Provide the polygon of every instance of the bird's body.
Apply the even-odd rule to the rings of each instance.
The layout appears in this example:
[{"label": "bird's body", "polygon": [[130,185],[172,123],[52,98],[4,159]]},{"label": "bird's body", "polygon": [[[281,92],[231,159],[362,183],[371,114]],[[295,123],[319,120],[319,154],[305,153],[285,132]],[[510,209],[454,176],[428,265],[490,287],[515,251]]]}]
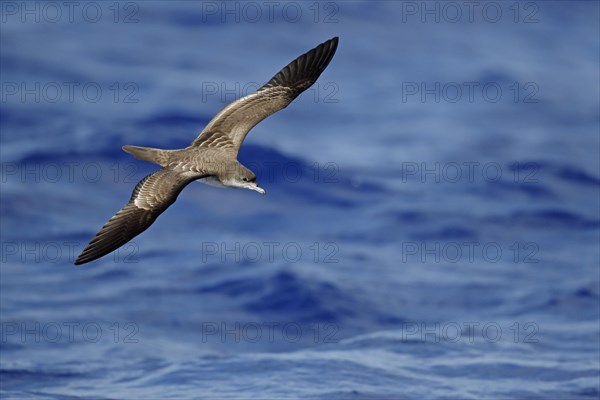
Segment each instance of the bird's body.
[{"label": "bird's body", "polygon": [[75,261],[77,265],[92,261],[113,251],[144,231],[174,202],[179,194],[187,184],[196,180],[214,186],[251,189],[265,195],[265,191],[256,184],[256,175],[237,160],[238,151],[245,137],[254,126],[270,115],[286,107],[301,93],[313,84],[330,62],[337,48],[338,38],[336,37],[325,42],[294,60],[257,91],[228,105],[215,116],[191,145],[183,149],[167,150],[135,146],[124,146],[123,150],[142,160],[153,162],[164,168],[143,178],[135,187],[128,203],[104,225]]}]

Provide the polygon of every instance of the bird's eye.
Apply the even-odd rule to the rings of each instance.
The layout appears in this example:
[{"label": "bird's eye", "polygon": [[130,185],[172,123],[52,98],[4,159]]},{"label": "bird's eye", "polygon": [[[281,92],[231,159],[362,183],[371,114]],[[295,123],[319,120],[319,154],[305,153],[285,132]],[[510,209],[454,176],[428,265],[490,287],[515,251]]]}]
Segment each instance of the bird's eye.
[{"label": "bird's eye", "polygon": [[243,180],[245,182],[249,181],[248,180],[248,179],[244,177]]}]

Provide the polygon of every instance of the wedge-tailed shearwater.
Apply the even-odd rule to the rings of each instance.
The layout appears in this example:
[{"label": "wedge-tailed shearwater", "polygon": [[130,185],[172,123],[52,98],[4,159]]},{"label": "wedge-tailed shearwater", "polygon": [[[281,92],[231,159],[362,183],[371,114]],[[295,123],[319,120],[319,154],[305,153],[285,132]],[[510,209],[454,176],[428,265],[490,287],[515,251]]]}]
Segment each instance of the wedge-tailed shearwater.
[{"label": "wedge-tailed shearwater", "polygon": [[168,150],[126,145],[122,149],[137,158],[158,164],[164,168],[148,175],[137,184],[128,203],[105,224],[76,259],[76,265],[93,261],[117,249],[147,229],[176,199],[185,186],[195,180],[216,186],[251,189],[265,195],[264,190],[256,184],[256,175],[237,160],[238,151],[248,132],[263,119],[286,107],[300,94],[314,84],[334,56],[338,43],[338,37],[334,37],[295,59],[254,93],[236,100],[221,110],[208,124],[191,145],[183,149]]}]

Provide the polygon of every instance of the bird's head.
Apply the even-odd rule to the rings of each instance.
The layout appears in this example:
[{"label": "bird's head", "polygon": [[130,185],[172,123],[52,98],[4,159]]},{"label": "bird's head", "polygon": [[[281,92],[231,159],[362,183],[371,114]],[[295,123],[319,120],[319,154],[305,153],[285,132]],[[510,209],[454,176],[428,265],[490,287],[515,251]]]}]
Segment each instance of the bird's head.
[{"label": "bird's head", "polygon": [[227,177],[223,182],[225,186],[248,189],[252,190],[264,195],[267,192],[256,184],[256,175],[252,171],[240,164],[230,172]]}]

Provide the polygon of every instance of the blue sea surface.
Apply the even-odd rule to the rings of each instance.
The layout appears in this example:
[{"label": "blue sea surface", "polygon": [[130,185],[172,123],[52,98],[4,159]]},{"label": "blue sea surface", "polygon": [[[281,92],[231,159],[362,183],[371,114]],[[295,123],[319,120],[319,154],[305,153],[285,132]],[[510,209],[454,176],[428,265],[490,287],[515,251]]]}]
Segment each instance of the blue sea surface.
[{"label": "blue sea surface", "polygon": [[[221,399],[486,399],[598,399],[600,395],[600,49],[599,2],[587,1],[481,2],[471,11],[461,2],[258,2],[141,1],[122,3],[1,2],[1,145],[0,392],[2,399]],[[223,190],[193,182],[151,228],[114,253],[76,268],[74,259],[97,231],[128,200],[135,183],[159,167],[136,159],[120,150],[126,144],[164,148],[185,148],[225,104],[256,89],[294,58],[333,36],[340,36],[338,52],[317,83],[289,106],[252,129],[240,152],[240,161],[254,171],[268,196],[245,190]]]}]

